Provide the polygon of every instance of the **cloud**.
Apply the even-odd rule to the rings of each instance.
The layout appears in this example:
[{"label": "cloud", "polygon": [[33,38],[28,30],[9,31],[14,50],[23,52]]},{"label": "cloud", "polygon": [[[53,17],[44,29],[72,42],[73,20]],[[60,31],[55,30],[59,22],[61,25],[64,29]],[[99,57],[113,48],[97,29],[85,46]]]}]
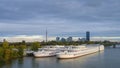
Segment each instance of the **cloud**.
[{"label": "cloud", "polygon": [[16,36],[10,36],[0,37],[0,40],[6,39],[7,41],[12,42],[22,42],[20,41],[25,40],[27,42],[39,41],[43,41],[44,39],[44,37],[39,35],[34,35],[30,36],[24,35],[18,35]]},{"label": "cloud", "polygon": [[6,1],[1,1],[1,19],[23,20],[30,19],[38,17],[44,17],[42,18],[51,17],[55,17],[67,19],[71,19],[75,20],[79,18],[79,20],[87,21],[92,20],[92,21],[97,20],[112,20],[110,19],[114,20],[119,19],[120,14],[119,16],[120,10],[119,5],[120,1],[116,0],[105,0],[107,1],[102,0],[98,1],[99,0],[45,0],[47,1],[41,0],[14,0],[8,1],[10,0],[4,0]]},{"label": "cloud", "polygon": [[47,27],[48,30],[49,36],[84,36],[84,34],[86,31],[90,31],[92,36],[119,36],[120,28],[119,30],[120,12],[120,1],[118,0],[1,0],[0,3],[0,30],[1,34],[0,35],[2,36],[7,35],[5,36],[14,35],[45,35],[45,31]]}]

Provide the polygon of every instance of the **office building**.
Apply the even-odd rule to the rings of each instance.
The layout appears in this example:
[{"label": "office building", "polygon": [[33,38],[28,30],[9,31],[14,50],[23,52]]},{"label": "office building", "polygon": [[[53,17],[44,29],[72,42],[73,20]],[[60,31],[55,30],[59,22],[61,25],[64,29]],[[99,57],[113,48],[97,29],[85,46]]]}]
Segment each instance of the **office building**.
[{"label": "office building", "polygon": [[68,37],[67,40],[67,42],[72,42],[72,37]]},{"label": "office building", "polygon": [[60,37],[56,37],[56,40],[57,42],[60,41]]},{"label": "office building", "polygon": [[66,39],[65,38],[61,38],[61,42],[66,42]]},{"label": "office building", "polygon": [[86,41],[90,41],[90,32],[88,30],[86,33]]}]

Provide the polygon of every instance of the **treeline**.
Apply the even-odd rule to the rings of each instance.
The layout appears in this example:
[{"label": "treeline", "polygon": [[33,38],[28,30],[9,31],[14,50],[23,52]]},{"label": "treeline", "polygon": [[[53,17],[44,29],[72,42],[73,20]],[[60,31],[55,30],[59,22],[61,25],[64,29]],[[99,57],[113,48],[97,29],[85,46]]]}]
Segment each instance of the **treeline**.
[{"label": "treeline", "polygon": [[0,49],[0,61],[1,63],[5,63],[12,60],[12,59],[20,57],[23,57],[24,50],[26,47],[26,45],[22,45],[18,46],[11,45],[6,41],[5,41],[1,44]]},{"label": "treeline", "polygon": [[120,43],[116,42],[112,42],[108,41],[104,40],[106,41],[76,41],[66,42],[62,42],[58,41],[60,42],[54,41],[48,41],[47,43],[43,41],[42,43],[41,41],[41,44],[42,46],[47,45],[75,45],[88,44],[101,44],[105,46],[109,46],[113,45],[120,44]]},{"label": "treeline", "polygon": [[7,41],[3,41],[5,42],[1,42],[0,45],[0,65],[5,64],[3,63],[7,63],[13,59],[17,58],[21,58],[24,56],[24,52],[27,48],[28,49],[35,51],[39,49],[38,48],[40,47],[40,42],[38,42],[26,43],[25,41],[14,43],[10,43]]}]

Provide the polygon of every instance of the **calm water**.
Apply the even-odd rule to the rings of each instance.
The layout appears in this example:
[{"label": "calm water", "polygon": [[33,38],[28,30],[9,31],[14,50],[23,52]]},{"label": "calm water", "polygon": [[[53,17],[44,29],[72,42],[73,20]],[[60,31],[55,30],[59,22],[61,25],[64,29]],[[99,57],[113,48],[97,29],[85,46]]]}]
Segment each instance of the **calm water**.
[{"label": "calm water", "polygon": [[25,57],[22,59],[13,60],[12,63],[4,66],[1,68],[120,68],[120,48],[106,48],[105,51],[96,53],[90,55],[84,56],[78,58],[72,59],[63,59],[61,60],[55,58],[57,57],[42,58],[26,57]]}]

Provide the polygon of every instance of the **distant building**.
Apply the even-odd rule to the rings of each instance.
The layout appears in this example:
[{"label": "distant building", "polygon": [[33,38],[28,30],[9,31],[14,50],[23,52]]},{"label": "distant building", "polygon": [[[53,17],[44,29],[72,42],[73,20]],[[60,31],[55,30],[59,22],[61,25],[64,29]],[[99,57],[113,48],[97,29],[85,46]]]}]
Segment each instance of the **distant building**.
[{"label": "distant building", "polygon": [[78,38],[78,41],[81,42],[85,42],[86,40],[86,38]]},{"label": "distant building", "polygon": [[66,42],[66,39],[65,38],[61,38],[61,42]]},{"label": "distant building", "polygon": [[67,42],[71,42],[72,41],[72,37],[68,37],[67,40]]},{"label": "distant building", "polygon": [[60,37],[56,37],[56,40],[57,42],[60,41]]},{"label": "distant building", "polygon": [[81,41],[80,37],[79,39],[78,37],[78,41]]},{"label": "distant building", "polygon": [[5,40],[7,39],[3,39],[3,42],[7,41]]},{"label": "distant building", "polygon": [[86,38],[81,38],[80,41],[85,42],[86,40]]},{"label": "distant building", "polygon": [[90,32],[88,30],[86,33],[86,41],[90,41]]}]

